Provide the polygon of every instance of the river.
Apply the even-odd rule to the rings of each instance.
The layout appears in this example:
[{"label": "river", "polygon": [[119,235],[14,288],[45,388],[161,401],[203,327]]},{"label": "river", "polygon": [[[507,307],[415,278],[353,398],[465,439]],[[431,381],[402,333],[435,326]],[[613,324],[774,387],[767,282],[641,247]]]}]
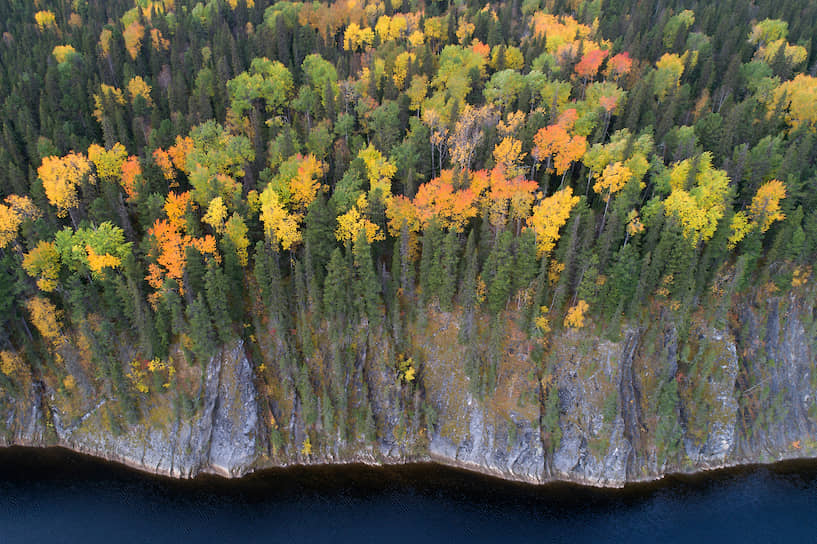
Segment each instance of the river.
[{"label": "river", "polygon": [[146,475],[118,465],[102,462],[61,449],[0,448],[0,542],[196,542],[205,543],[230,542],[355,542],[414,543],[439,542],[589,542],[593,541],[664,542],[800,542],[817,540],[817,463],[795,463],[710,473],[693,477],[670,477],[657,484],[631,486],[622,490],[596,490],[569,485],[527,486],[431,465],[379,469],[360,466],[271,470],[232,482],[211,476],[182,482]]}]

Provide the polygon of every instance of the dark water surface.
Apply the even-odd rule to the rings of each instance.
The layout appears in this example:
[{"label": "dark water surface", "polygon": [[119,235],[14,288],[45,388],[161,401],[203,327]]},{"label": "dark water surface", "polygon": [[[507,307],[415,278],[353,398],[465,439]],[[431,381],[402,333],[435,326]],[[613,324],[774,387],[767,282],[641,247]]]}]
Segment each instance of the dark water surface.
[{"label": "dark water surface", "polygon": [[696,477],[671,477],[660,483],[607,492],[567,485],[537,487],[520,485],[430,465],[380,469],[357,466],[266,471],[234,482],[211,477],[182,482],[148,476],[117,465],[101,462],[60,449],[39,450],[13,448],[0,450],[0,543],[27,542],[285,542],[414,542],[566,542],[615,541],[656,542],[817,542],[817,463],[799,463],[712,473]]}]

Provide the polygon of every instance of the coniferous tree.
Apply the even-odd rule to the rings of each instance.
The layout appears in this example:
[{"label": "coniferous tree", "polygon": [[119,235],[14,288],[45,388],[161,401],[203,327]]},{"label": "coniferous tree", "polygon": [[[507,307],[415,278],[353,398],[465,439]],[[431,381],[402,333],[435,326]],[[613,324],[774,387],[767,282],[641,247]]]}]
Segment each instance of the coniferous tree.
[{"label": "coniferous tree", "polygon": [[459,239],[456,232],[452,230],[445,235],[439,269],[440,277],[439,298],[442,311],[450,311],[459,278],[458,272],[460,259],[459,253],[460,247]]},{"label": "coniferous tree", "polygon": [[366,238],[365,233],[361,232],[355,240],[353,246],[354,269],[353,290],[356,308],[360,316],[365,317],[371,322],[378,322],[380,317],[380,284],[377,280],[371,254],[371,246]]},{"label": "coniferous tree", "polygon": [[338,317],[343,316],[348,316],[351,301],[349,295],[349,287],[351,283],[352,277],[348,259],[344,257],[342,250],[336,247],[327,266],[326,276],[323,293],[323,298],[324,308],[330,316]]},{"label": "coniferous tree", "polygon": [[215,354],[216,350],[215,336],[210,317],[210,311],[205,302],[203,296],[200,292],[197,297],[187,307],[186,312],[189,325],[189,333],[192,343],[192,350],[196,358],[200,364],[206,365]]}]

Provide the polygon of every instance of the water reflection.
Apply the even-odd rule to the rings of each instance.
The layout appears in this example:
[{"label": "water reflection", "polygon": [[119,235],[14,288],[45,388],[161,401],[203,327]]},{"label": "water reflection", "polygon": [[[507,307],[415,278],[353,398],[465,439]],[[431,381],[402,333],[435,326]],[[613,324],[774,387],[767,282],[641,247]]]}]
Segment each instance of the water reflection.
[{"label": "water reflection", "polygon": [[235,482],[209,477],[183,482],[146,476],[117,465],[103,463],[59,449],[41,450],[14,448],[0,451],[0,542],[65,541],[98,542],[177,542],[198,539],[202,542],[584,542],[596,541],[679,542],[719,540],[733,542],[809,541],[817,538],[817,464],[802,463],[712,473],[696,477],[672,477],[658,484],[632,486],[622,490],[596,490],[568,485],[526,486],[430,465],[377,469],[355,466],[266,471]]}]

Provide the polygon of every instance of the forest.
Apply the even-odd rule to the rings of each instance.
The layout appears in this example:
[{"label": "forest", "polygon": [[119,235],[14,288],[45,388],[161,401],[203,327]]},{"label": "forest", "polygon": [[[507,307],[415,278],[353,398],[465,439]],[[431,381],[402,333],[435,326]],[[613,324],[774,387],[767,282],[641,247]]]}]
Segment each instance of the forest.
[{"label": "forest", "polygon": [[[367,353],[378,351],[412,418],[434,421],[433,409],[424,403],[424,361],[416,349],[422,331],[442,315],[457,316],[456,341],[468,347],[480,336],[496,349],[472,351],[463,363],[473,395],[484,396],[495,387],[504,337],[519,333],[528,341],[533,371],[543,382],[554,333],[589,327],[602,337],[618,338],[630,322],[669,315],[683,335],[697,319],[727,324],[731,299],[751,289],[777,295],[810,283],[817,247],[817,6],[808,0],[658,0],[507,0],[500,2],[397,0],[280,1],[244,0],[9,0],[0,6],[0,398],[29,394],[33,383],[58,398],[107,397],[106,416],[113,431],[139,420],[153,396],[170,396],[177,414],[195,411],[202,366],[222,347],[242,341],[261,392],[266,393],[273,448],[288,442],[275,421],[289,419],[294,408],[312,428],[341,428],[373,439],[381,425],[373,420]],[[279,400],[283,386],[294,390],[294,405]],[[310,438],[296,446],[309,455]]]}]

